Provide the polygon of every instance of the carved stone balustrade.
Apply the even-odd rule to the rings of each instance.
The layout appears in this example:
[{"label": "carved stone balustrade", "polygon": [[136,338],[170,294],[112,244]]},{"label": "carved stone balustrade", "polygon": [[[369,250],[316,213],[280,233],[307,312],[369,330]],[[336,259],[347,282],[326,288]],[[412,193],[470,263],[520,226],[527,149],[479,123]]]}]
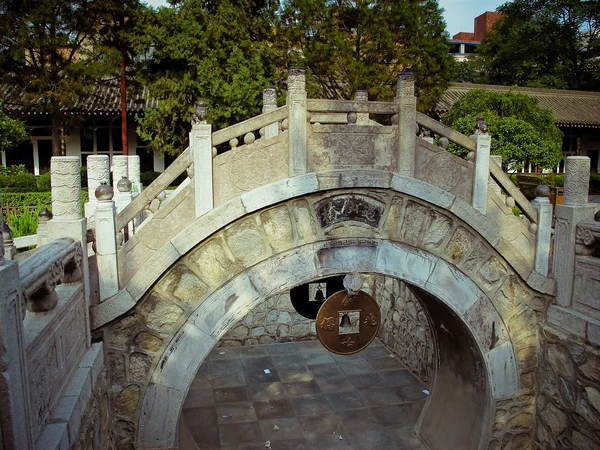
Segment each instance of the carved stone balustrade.
[{"label": "carved stone balustrade", "polygon": [[600,222],[592,221],[583,221],[578,224],[576,228],[576,254],[588,256],[593,254],[596,245],[600,243]]},{"label": "carved stone balustrade", "polygon": [[19,267],[21,285],[25,299],[25,305],[28,310],[34,312],[42,312],[51,310],[56,306],[58,299],[55,289],[58,284],[80,281],[83,275],[82,264],[83,255],[81,243],[69,238],[60,238],[40,248],[33,257],[26,259]]}]

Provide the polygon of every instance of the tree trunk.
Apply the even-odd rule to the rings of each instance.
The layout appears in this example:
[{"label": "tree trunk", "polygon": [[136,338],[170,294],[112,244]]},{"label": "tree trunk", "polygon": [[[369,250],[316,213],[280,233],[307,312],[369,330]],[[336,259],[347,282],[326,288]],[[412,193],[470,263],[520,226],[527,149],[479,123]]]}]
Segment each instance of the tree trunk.
[{"label": "tree trunk", "polygon": [[128,139],[127,116],[127,93],[126,74],[126,70],[125,55],[123,55],[123,59],[121,63],[120,91],[121,101],[121,119],[122,141],[122,149],[123,155],[128,155]]},{"label": "tree trunk", "polygon": [[61,142],[61,127],[62,123],[61,118],[56,114],[52,114],[52,126],[51,124],[52,131],[52,156],[63,156],[63,152]]}]

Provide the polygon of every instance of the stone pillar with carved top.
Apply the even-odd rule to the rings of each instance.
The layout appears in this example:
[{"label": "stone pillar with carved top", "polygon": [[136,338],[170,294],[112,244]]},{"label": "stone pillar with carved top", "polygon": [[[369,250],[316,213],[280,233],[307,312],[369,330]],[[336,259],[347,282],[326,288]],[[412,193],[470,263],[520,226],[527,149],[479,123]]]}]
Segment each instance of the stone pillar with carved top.
[{"label": "stone pillar with carved top", "polygon": [[48,221],[47,226],[48,242],[65,237],[71,238],[81,242],[82,252],[82,262],[85,312],[86,316],[86,327],[87,345],[91,345],[91,338],[89,326],[89,295],[90,289],[87,244],[87,220],[82,215],[81,192],[80,158],[69,156],[51,157],[51,185],[52,207],[52,219]]},{"label": "stone pillar with carved top", "polygon": [[113,199],[113,191],[109,184],[103,184],[96,189],[94,193],[97,199],[95,228],[96,232],[96,255],[98,271],[99,291],[100,303],[117,294],[119,289],[117,253],[116,226],[116,208]]},{"label": "stone pillar with carved top", "polygon": [[214,208],[213,158],[212,137],[212,129],[211,125],[207,123],[207,107],[204,102],[200,102],[196,107],[196,111],[192,119],[192,129],[189,134],[190,148],[193,163],[195,198],[195,209],[196,217],[200,217]]},{"label": "stone pillar with carved top", "polygon": [[287,96],[289,137],[289,176],[292,177],[304,174],[307,170],[307,97],[305,85],[305,69],[302,67],[289,67],[287,82],[288,86]]},{"label": "stone pillar with carved top", "polygon": [[0,210],[0,390],[1,394],[0,421],[0,448],[7,450],[34,449],[34,443],[31,429],[28,373],[25,358],[25,350],[23,334],[23,326],[24,312],[18,262],[4,259],[3,227],[4,223]]},{"label": "stone pillar with carved top", "polygon": [[555,232],[552,270],[557,283],[557,305],[564,307],[570,307],[572,302],[575,266],[576,228],[579,222],[587,220],[593,220],[594,214],[593,206],[587,203],[590,172],[590,161],[589,157],[570,156],[566,158],[565,169],[565,180],[564,201],[562,205],[556,205],[555,212]]},{"label": "stone pillar with carved top", "polygon": [[472,192],[472,206],[482,214],[486,215],[487,207],[487,202],[490,174],[490,158],[491,138],[487,131],[487,126],[481,117],[476,132],[470,137],[476,142],[476,148],[474,166]]},{"label": "stone pillar with carved top", "polygon": [[[268,87],[263,90],[263,105],[262,112],[265,113],[273,111],[277,109],[277,92],[275,87]],[[264,138],[269,139],[274,137],[278,135],[279,131],[279,124],[276,122],[266,126],[264,130]]]},{"label": "stone pillar with carved top", "polygon": [[88,200],[84,206],[85,217],[89,219],[94,216],[94,213],[97,202],[94,193],[97,187],[104,183],[110,183],[110,163],[108,155],[91,155],[87,157],[87,174],[88,196]]},{"label": "stone pillar with carved top", "polygon": [[416,98],[414,94],[414,74],[410,72],[403,72],[398,76],[396,100],[398,104],[398,173],[406,176],[413,177],[415,169],[416,135]]},{"label": "stone pillar with carved top", "polygon": [[112,158],[112,169],[113,175],[112,180],[113,188],[113,192],[118,192],[117,183],[124,177],[129,179],[129,167],[128,156],[117,155]]},{"label": "stone pillar with carved top", "polygon": [[[354,100],[358,102],[368,102],[369,98],[368,97],[368,90],[357,90],[354,96]],[[369,113],[357,113],[356,118],[356,125],[369,125]]]},{"label": "stone pillar with carved top", "polygon": [[533,207],[537,210],[538,219],[535,232],[536,236],[536,245],[534,265],[534,270],[538,273],[544,276],[548,276],[551,237],[552,219],[552,205],[549,200],[550,192],[550,188],[544,185],[540,185],[535,189],[534,193],[536,197],[531,203]]},{"label": "stone pillar with carved top", "polygon": [[142,192],[141,177],[141,166],[140,159],[139,155],[127,155],[128,169],[128,178],[132,184],[132,192],[138,194]]}]

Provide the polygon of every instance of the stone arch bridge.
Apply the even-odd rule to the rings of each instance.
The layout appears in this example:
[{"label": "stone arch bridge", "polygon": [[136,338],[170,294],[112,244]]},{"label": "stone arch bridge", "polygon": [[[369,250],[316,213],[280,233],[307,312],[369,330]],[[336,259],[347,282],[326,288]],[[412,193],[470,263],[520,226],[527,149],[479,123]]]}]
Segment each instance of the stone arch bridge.
[{"label": "stone arch bridge", "polygon": [[[544,189],[537,190],[539,197],[530,203],[504,174],[498,161],[490,157],[490,136],[479,131],[469,138],[417,112],[412,74],[401,74],[395,102],[371,102],[359,91],[354,101],[311,100],[306,97],[303,70],[290,68],[286,106],[276,107],[274,89],[265,90],[263,115],[214,133],[204,119],[207,112],[200,106],[190,134],[190,147],[152,184],[141,191],[134,157],[115,158],[113,170],[114,192],[102,185],[85,206],[91,228],[80,216],[76,196],[69,195],[80,162],[65,157],[52,159],[53,217],[38,230],[39,243],[50,242],[17,266],[7,261],[2,270],[17,270],[20,281],[12,291],[14,321],[20,318],[18,299],[25,296],[29,312],[10,338],[21,342],[11,364],[22,382],[8,391],[16,400],[1,430],[9,448],[66,448],[183,449],[181,412],[186,395],[202,362],[232,326],[272,296],[313,281],[357,271],[373,281],[370,287],[381,306],[386,300],[382,286],[389,282],[402,284],[419,306],[422,324],[431,336],[427,363],[429,394],[414,431],[429,449],[590,448],[600,437],[600,396],[597,373],[600,310],[593,286],[598,283],[600,262],[591,255],[600,229],[587,202],[587,158],[568,158],[564,204],[553,212]],[[109,178],[108,159],[90,157],[88,164],[90,192]],[[420,337],[412,333],[390,336],[394,346],[409,346]],[[467,161],[446,151],[448,141],[468,149]],[[167,196],[164,189],[187,169],[188,178]],[[56,252],[67,244],[78,251]]]}]

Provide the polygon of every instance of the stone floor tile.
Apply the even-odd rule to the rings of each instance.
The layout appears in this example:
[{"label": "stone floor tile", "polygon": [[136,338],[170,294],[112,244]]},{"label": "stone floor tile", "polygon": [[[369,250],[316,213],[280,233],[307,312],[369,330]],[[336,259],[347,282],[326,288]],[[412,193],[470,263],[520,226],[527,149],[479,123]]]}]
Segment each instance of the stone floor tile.
[{"label": "stone floor tile", "polygon": [[[213,378],[207,371],[202,373],[197,373],[190,386],[190,390],[195,389],[213,389],[212,378]],[[205,366],[203,364],[201,367]]]},{"label": "stone floor tile", "polygon": [[381,379],[378,373],[367,373],[365,374],[351,375],[346,378],[353,384],[355,388],[359,390],[363,390],[378,387],[381,385]]},{"label": "stone floor tile", "polygon": [[235,423],[218,425],[219,434],[219,438],[222,446],[230,446],[248,443],[254,443],[263,441],[263,449],[264,447],[264,442],[258,422],[249,422],[245,423]]},{"label": "stone floor tile", "polygon": [[278,400],[259,402],[253,402],[256,413],[259,420],[265,420],[283,418],[290,417],[294,417],[295,413],[288,399],[281,399],[283,400]]},{"label": "stone floor tile", "polygon": [[394,405],[390,405],[371,408],[371,413],[381,425],[388,426],[403,426],[414,425],[415,421],[414,411],[411,409],[412,405],[410,404],[396,404]]},{"label": "stone floor tile", "polygon": [[309,443],[314,445],[317,440],[334,435],[337,439],[337,436],[343,433],[343,429],[336,416],[334,413],[326,413],[313,416],[298,417],[298,419],[302,427],[305,437]]},{"label": "stone floor tile", "polygon": [[338,364],[347,376],[359,374],[370,373],[374,372],[374,370],[366,360],[362,359],[360,360],[356,360],[344,362],[338,362]]},{"label": "stone floor tile", "polygon": [[362,409],[357,409],[341,411],[337,411],[335,414],[338,420],[342,425],[344,429],[348,432],[355,430],[359,430],[367,428],[371,428],[377,426],[381,426],[376,417],[371,412],[371,408],[360,408]]},{"label": "stone floor tile", "polygon": [[262,433],[265,440],[273,440],[303,439],[303,431],[297,417],[287,417],[289,418],[284,418],[264,420],[259,421]]},{"label": "stone floor tile", "polygon": [[[352,450],[354,449],[348,435],[342,433],[337,435],[337,434],[333,434],[325,436],[321,436],[312,440],[307,439],[309,443],[311,449],[342,450]],[[338,438],[342,435],[342,439]]]},{"label": "stone floor tile", "polygon": [[347,362],[360,360],[364,360],[364,358],[361,351],[357,353],[351,354],[350,355],[340,354],[331,353],[332,358],[333,357],[335,361],[340,362]]},{"label": "stone floor tile", "polygon": [[221,360],[215,360],[211,361],[210,368],[210,372],[212,376],[224,375],[227,374],[238,373],[243,371],[241,361],[238,357],[237,359]]},{"label": "stone floor tile", "polygon": [[276,382],[280,381],[279,373],[278,373],[277,369],[268,369],[270,373],[265,373],[263,369],[255,371],[249,371],[245,372],[246,379],[248,384],[250,384]]},{"label": "stone floor tile", "polygon": [[309,368],[313,374],[315,379],[338,378],[346,375],[344,373],[340,368],[337,363],[327,363],[323,364],[310,365]]},{"label": "stone floor tile", "polygon": [[183,411],[186,423],[190,431],[190,433],[196,442],[206,446],[214,446],[218,447],[220,445],[219,432],[217,427],[216,414],[215,408],[192,408]]},{"label": "stone floor tile", "polygon": [[381,380],[380,386],[384,387],[409,386],[414,384],[416,381],[413,375],[409,371],[405,369],[399,370],[390,370],[378,372]]},{"label": "stone floor tile", "polygon": [[332,411],[330,405],[322,395],[316,396],[308,396],[291,398],[290,402],[297,416],[313,416],[327,413]]},{"label": "stone floor tile", "polygon": [[317,379],[316,381],[318,385],[322,392],[327,393],[341,392],[348,391],[354,391],[355,389],[354,385],[350,381],[346,376],[342,378],[337,378]]},{"label": "stone floor tile", "polygon": [[270,356],[275,356],[289,355],[292,354],[299,353],[299,350],[295,346],[296,343],[280,343],[276,344],[272,344],[264,346]]},{"label": "stone floor tile", "polygon": [[247,387],[233,387],[227,388],[214,389],[213,392],[215,403],[219,404],[222,403],[231,403],[245,401],[250,401],[250,396]]},{"label": "stone floor tile", "polygon": [[243,354],[241,358],[243,369],[246,371],[251,371],[269,369],[273,369],[274,367],[273,362],[270,356],[256,356],[248,357]]},{"label": "stone floor tile", "polygon": [[278,369],[306,369],[306,363],[304,357],[300,352],[292,354],[272,356],[274,366]]},{"label": "stone floor tile", "polygon": [[334,363],[335,361],[331,354],[327,353],[304,353],[304,359],[307,365],[321,364],[330,363]]},{"label": "stone floor tile", "polygon": [[270,383],[258,383],[250,385],[251,396],[253,401],[264,401],[277,400],[287,398],[287,395],[281,382],[274,382]]},{"label": "stone floor tile", "polygon": [[[218,447],[222,450],[265,450],[264,441],[260,441],[260,442],[236,445],[223,447]],[[199,450],[203,450],[202,446]]]},{"label": "stone floor tile", "polygon": [[361,391],[362,396],[368,406],[378,406],[392,404],[396,403],[400,403],[405,399],[399,396],[392,388],[385,387],[381,388],[382,387]]},{"label": "stone floor tile", "polygon": [[219,360],[238,359],[241,351],[244,347],[221,347],[217,348],[213,348],[209,354],[207,358],[211,361],[215,360]]},{"label": "stone floor tile", "polygon": [[367,359],[370,365],[377,371],[394,369],[398,370],[400,369],[404,369],[404,366],[399,359],[393,357],[387,356]]},{"label": "stone floor tile", "polygon": [[214,389],[223,388],[245,386],[247,385],[246,378],[243,372],[237,372],[239,373],[220,375],[216,376],[212,376],[211,384]]},{"label": "stone floor tile", "polygon": [[427,395],[422,391],[425,389],[420,383],[415,380],[415,383],[406,386],[402,386],[396,387],[394,389],[397,395],[405,401],[410,402],[416,401],[420,401],[426,399]]},{"label": "stone floor tile", "polygon": [[351,440],[354,449],[359,450],[371,450],[378,449],[395,450],[399,449],[392,436],[382,427],[375,427],[367,429],[350,431],[348,434]]},{"label": "stone floor tile", "polygon": [[358,391],[350,391],[348,392],[341,392],[337,393],[325,394],[325,397],[331,406],[334,411],[338,411],[362,408],[362,407],[366,406],[365,402]]},{"label": "stone floor tile", "polygon": [[371,344],[370,346],[360,352],[362,357],[368,360],[376,358],[385,357],[391,358],[390,355],[392,352],[382,345],[375,345]]},{"label": "stone floor tile", "polygon": [[286,392],[289,397],[309,396],[320,395],[321,391],[315,380],[313,380],[306,382],[289,382],[283,383],[284,388]]},{"label": "stone floor tile", "polygon": [[244,346],[239,348],[239,354],[243,357],[245,357],[270,356],[266,345],[250,345]]},{"label": "stone floor tile", "polygon": [[[271,440],[271,450],[309,450],[312,448],[307,442],[304,438],[300,439]],[[264,443],[262,449],[260,450],[264,450]]]},{"label": "stone floor tile", "polygon": [[414,433],[413,429],[414,425],[402,426],[390,426],[386,427],[387,432],[394,440],[398,446],[399,449],[416,450],[427,450],[427,448],[422,442],[418,436]]},{"label": "stone floor tile", "polygon": [[278,371],[282,382],[307,382],[313,380],[314,376],[312,372],[307,367],[302,369],[279,369]]},{"label": "stone floor tile", "polygon": [[187,395],[184,403],[183,408],[204,407],[210,406],[214,405],[215,402],[212,388],[206,389],[196,389],[190,388]]},{"label": "stone floor tile", "polygon": [[258,420],[255,412],[253,403],[248,401],[240,402],[217,405],[216,409],[217,421],[218,424],[224,424],[248,422],[256,421]]}]

